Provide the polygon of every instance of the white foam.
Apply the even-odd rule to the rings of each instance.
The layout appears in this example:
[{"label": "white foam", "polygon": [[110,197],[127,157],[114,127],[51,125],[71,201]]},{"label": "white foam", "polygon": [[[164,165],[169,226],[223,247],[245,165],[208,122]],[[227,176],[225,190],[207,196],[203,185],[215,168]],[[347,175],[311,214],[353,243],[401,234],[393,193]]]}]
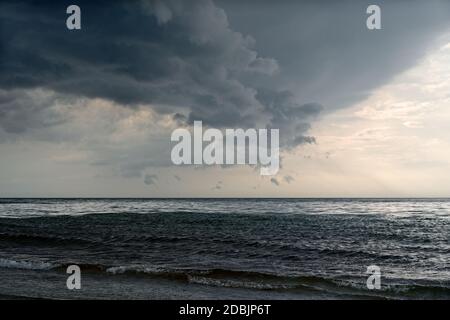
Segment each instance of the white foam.
[{"label": "white foam", "polygon": [[150,274],[157,273],[161,273],[166,272],[166,270],[161,268],[144,266],[142,265],[131,265],[129,266],[123,266],[111,267],[106,270],[106,272],[114,274],[122,274],[128,272],[146,273]]},{"label": "white foam", "polygon": [[47,270],[51,269],[55,267],[55,265],[47,262],[39,261],[31,261],[25,260],[19,261],[1,258],[0,259],[0,268],[20,269],[35,270]]},{"label": "white foam", "polygon": [[259,282],[246,281],[227,279],[217,279],[204,277],[194,276],[189,276],[188,279],[190,283],[205,285],[222,287],[239,288],[257,289],[261,290],[282,289],[289,289],[293,287],[288,285],[282,284],[271,284]]}]

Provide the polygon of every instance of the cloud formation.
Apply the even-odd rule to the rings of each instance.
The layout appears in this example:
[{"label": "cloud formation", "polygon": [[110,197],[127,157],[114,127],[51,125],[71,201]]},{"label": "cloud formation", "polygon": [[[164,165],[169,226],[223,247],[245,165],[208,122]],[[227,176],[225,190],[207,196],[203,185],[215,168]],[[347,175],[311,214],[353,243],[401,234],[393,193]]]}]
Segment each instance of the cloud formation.
[{"label": "cloud formation", "polygon": [[215,191],[221,190],[223,186],[223,182],[222,181],[218,181],[215,186],[210,189],[213,190],[217,190]]},{"label": "cloud formation", "polygon": [[271,178],[270,181],[272,184],[278,187],[280,185],[277,179],[275,178]]},{"label": "cloud formation", "polygon": [[285,182],[287,182],[289,184],[295,180],[292,176],[288,175],[285,175],[287,176],[283,176],[285,177],[283,178]]},{"label": "cloud formation", "polygon": [[144,177],[144,183],[147,185],[152,185],[156,184],[157,179],[158,181],[158,176],[155,174],[146,174]]},{"label": "cloud formation", "polygon": [[433,47],[439,46],[440,38],[450,30],[450,2],[443,0],[432,0],[426,1],[416,0],[406,1],[377,0],[376,4],[381,7],[382,30],[368,30],[366,26],[366,8],[375,1],[367,0],[356,1],[352,0],[315,0],[274,2],[269,0],[252,1],[218,0],[215,2],[227,11],[230,23],[233,27],[246,34],[250,34],[255,38],[259,54],[275,57],[281,70],[273,77],[249,78],[247,83],[269,87],[278,90],[289,89],[300,103],[317,102],[325,107],[324,112],[332,112],[339,108],[345,108],[368,97],[375,89],[384,84],[403,71],[413,66]]},{"label": "cloud formation", "polygon": [[[319,104],[301,105],[291,100],[293,95],[287,91],[255,87],[244,83],[244,77],[262,76],[270,77],[280,71],[276,59],[259,56],[255,48],[254,38],[235,31],[230,27],[226,13],[208,0],[201,0],[187,3],[183,1],[148,1],[132,2],[88,2],[82,1],[78,4],[82,9],[82,29],[78,31],[68,31],[62,22],[64,9],[64,3],[7,1],[1,5],[2,32],[2,45],[0,65],[0,87],[4,90],[42,88],[70,96],[107,99],[121,105],[132,108],[141,105],[146,105],[163,114],[173,114],[175,120],[187,124],[192,124],[194,120],[202,120],[205,125],[216,127],[269,127],[281,129],[281,145],[294,146],[314,139],[303,135],[309,128],[309,121],[322,110]],[[20,116],[27,117],[18,112],[11,121],[33,126],[31,120],[23,122]],[[4,120],[0,124],[7,130],[18,130],[14,124],[7,126]],[[2,103],[1,109],[10,109]]]},{"label": "cloud formation", "polygon": [[0,127],[6,134],[21,134],[28,130],[32,130],[51,127],[55,125],[59,125],[68,120],[68,117],[61,112],[55,111],[55,105],[57,104],[60,97],[41,90],[26,91],[22,90],[4,90],[0,88]]},{"label": "cloud formation", "polygon": [[[376,88],[415,63],[449,27],[449,2],[437,0],[422,2],[382,1],[383,31],[370,33],[365,27],[365,8],[370,1],[291,1],[276,4],[272,1],[184,1],[178,0],[156,1],[76,1],[82,10],[82,30],[70,31],[65,27],[66,7],[72,2],[5,0],[0,3],[0,151],[5,154],[5,141],[37,148],[37,141],[59,154],[45,155],[46,159],[60,159],[62,154],[85,164],[102,175],[110,174],[116,178],[134,178],[141,187],[147,168],[170,165],[169,134],[177,126],[188,126],[195,120],[202,120],[205,126],[224,128],[235,127],[280,128],[281,147],[290,149],[302,144],[314,144],[317,140],[308,133],[313,122],[323,114],[347,106],[368,96]],[[70,167],[61,170],[78,177],[80,169]],[[280,177],[275,183],[290,182]],[[405,126],[418,126],[413,122],[405,122]]]}]

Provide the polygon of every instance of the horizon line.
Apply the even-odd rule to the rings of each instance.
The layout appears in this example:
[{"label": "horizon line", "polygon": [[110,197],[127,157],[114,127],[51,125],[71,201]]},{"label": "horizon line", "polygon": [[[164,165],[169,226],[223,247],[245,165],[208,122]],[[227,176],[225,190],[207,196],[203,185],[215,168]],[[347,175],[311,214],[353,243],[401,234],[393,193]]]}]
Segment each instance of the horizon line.
[{"label": "horizon line", "polygon": [[250,200],[297,200],[338,200],[342,199],[361,200],[371,200],[390,199],[394,200],[417,199],[450,199],[450,196],[429,196],[431,197],[424,196],[420,197],[414,196],[408,197],[0,197],[0,200],[6,200],[11,199],[15,200],[38,199],[70,200],[82,199],[91,200],[187,200],[185,199],[193,200]]}]

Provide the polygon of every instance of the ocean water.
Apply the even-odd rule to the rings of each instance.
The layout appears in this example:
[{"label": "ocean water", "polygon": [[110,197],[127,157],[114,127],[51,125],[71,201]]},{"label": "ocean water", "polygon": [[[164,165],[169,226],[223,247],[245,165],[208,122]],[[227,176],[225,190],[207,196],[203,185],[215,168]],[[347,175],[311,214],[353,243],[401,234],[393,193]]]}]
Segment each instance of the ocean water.
[{"label": "ocean water", "polygon": [[[9,298],[100,299],[390,299],[450,299],[450,200],[442,199],[151,199],[1,199],[0,204],[0,297]],[[75,263],[81,267],[81,290],[68,290],[66,286],[66,267]],[[367,266],[379,266],[381,273],[381,289],[367,289]]]}]

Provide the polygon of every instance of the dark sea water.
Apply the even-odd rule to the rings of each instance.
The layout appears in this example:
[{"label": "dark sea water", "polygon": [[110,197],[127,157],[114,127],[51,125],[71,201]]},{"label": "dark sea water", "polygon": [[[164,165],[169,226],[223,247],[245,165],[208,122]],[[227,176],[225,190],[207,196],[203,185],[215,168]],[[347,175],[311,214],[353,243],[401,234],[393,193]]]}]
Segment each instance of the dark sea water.
[{"label": "dark sea water", "polygon": [[[0,203],[0,297],[87,299],[346,299],[382,298],[395,299],[450,299],[450,199],[312,199],[188,199],[166,200],[122,199],[2,199]],[[79,265],[82,272],[82,290],[68,290],[66,286],[66,267],[72,264]],[[369,290],[366,285],[367,266],[375,265],[381,268],[381,290]]]}]

